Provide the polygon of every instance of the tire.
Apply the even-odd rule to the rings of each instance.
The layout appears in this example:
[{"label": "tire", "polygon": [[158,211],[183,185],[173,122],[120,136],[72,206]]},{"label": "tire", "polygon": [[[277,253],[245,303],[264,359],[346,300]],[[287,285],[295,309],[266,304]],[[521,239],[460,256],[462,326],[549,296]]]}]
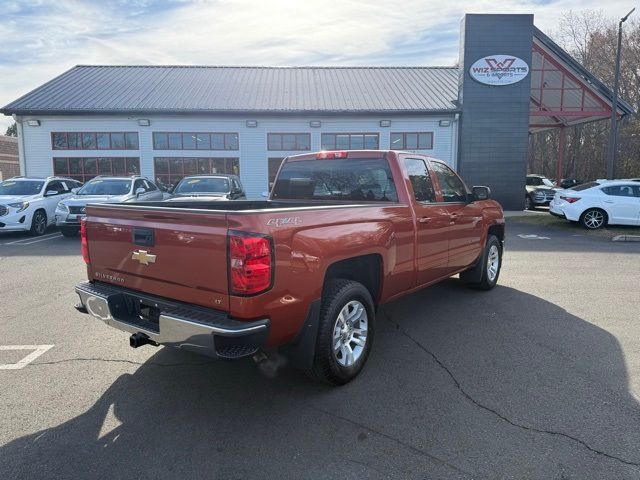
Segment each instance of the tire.
[{"label": "tire", "polygon": [[525,195],[525,210],[535,210],[536,207],[533,201],[529,195]]},{"label": "tire", "polygon": [[79,232],[79,228],[77,227],[60,227],[60,231],[64,237],[75,237],[77,236]]},{"label": "tire", "polygon": [[47,222],[47,218],[46,213],[42,210],[37,210],[34,214],[32,218],[32,222],[30,230],[30,234],[33,236],[39,236],[43,235],[46,231],[48,225]]},{"label": "tire", "polygon": [[580,217],[579,221],[582,226],[587,229],[594,230],[602,228],[607,225],[608,221],[607,213],[603,210],[598,208],[591,208],[584,211]]},{"label": "tire", "polygon": [[[482,255],[478,264],[471,269],[460,274],[460,279],[469,287],[481,290],[489,290],[495,287],[497,283],[501,269],[502,263],[502,256],[503,252],[502,245],[498,238],[494,235],[488,235],[486,244]],[[481,269],[479,280],[471,281],[468,279],[471,277],[477,279],[477,269]]]},{"label": "tire", "polygon": [[[314,359],[312,369],[309,373],[313,378],[322,382],[337,385],[343,385],[354,379],[364,367],[371,349],[374,333],[375,311],[373,301],[369,292],[362,284],[354,281],[342,279],[331,280],[326,287],[322,299]],[[349,319],[348,314],[353,314],[354,319]],[[349,323],[350,320],[358,323]]]}]

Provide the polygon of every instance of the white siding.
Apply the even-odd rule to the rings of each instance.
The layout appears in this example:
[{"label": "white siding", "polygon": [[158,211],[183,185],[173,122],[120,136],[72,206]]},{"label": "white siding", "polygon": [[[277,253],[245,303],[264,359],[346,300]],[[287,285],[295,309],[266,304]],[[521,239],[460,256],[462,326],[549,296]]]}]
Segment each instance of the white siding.
[{"label": "white siding", "polygon": [[[254,198],[267,189],[268,177],[268,165],[267,158],[285,156],[302,152],[267,151],[267,133],[311,133],[311,151],[320,150],[321,133],[359,132],[380,133],[380,149],[389,149],[390,132],[407,132],[430,131],[434,133],[434,149],[420,152],[443,160],[455,167],[455,156],[457,137],[457,122],[453,122],[447,127],[439,127],[440,119],[452,120],[454,117],[420,116],[406,116],[400,117],[387,115],[371,116],[257,116],[251,117],[166,115],[141,117],[150,119],[151,125],[143,128],[137,124],[138,117],[110,116],[37,116],[42,124],[38,127],[23,126],[26,175],[40,176],[51,175],[53,171],[53,156],[76,156],[81,157],[140,156],[141,174],[154,177],[153,159],[157,156],[176,157],[202,156],[215,157],[239,157],[241,178],[250,198]],[[138,131],[140,151],[88,150],[51,150],[51,135],[52,131]],[[153,131],[196,132],[235,132],[239,134],[240,149],[236,151],[153,150],[152,135]],[[254,128],[246,128],[246,120],[256,120],[259,125]],[[322,122],[321,128],[309,127],[310,120],[318,120]],[[379,123],[382,119],[391,121],[391,127],[380,127]]]}]

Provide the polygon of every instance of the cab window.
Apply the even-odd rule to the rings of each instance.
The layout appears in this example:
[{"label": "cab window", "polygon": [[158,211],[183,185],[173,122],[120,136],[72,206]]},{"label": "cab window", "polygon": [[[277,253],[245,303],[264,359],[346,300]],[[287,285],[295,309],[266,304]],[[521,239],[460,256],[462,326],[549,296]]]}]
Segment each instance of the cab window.
[{"label": "cab window", "polygon": [[467,202],[467,191],[465,185],[455,172],[441,162],[431,162],[432,168],[436,176],[443,198],[444,202]]},{"label": "cab window", "polygon": [[415,200],[418,202],[435,202],[436,200],[435,192],[427,166],[424,160],[416,158],[405,158],[404,162],[407,173],[413,189]]}]

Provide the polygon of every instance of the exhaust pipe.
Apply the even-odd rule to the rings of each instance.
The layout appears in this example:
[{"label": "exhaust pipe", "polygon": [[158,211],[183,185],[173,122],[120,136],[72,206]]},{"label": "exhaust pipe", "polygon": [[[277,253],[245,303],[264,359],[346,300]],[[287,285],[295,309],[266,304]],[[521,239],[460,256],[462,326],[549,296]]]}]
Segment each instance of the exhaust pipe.
[{"label": "exhaust pipe", "polygon": [[131,335],[129,340],[131,348],[137,348],[147,344],[156,344],[151,340],[150,340],[148,336],[142,333],[138,332]]}]

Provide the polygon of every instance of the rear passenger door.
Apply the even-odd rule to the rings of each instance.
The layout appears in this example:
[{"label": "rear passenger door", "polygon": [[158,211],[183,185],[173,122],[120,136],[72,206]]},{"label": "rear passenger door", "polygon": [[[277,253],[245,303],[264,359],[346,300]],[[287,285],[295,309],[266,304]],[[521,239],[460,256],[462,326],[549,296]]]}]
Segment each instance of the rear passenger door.
[{"label": "rear passenger door", "polygon": [[481,244],[483,233],[482,208],[477,202],[469,201],[468,189],[458,175],[450,168],[442,162],[432,160],[430,164],[435,176],[440,201],[444,204],[449,218],[449,255],[448,266],[450,272],[458,271],[473,264],[479,256],[483,245]]},{"label": "rear passenger door", "polygon": [[637,225],[640,217],[640,188],[636,185],[631,184],[627,185],[616,185],[602,188],[601,191],[605,194],[602,200],[604,206],[610,217],[609,221],[614,224]]},{"label": "rear passenger door", "polygon": [[449,214],[445,206],[437,203],[436,193],[428,170],[427,161],[423,158],[408,156],[401,157],[405,171],[411,185],[410,192],[414,195],[412,204],[415,216],[416,240],[415,252],[417,267],[417,285],[425,285],[446,276],[448,269],[448,256],[449,242],[448,238],[449,224]]}]

